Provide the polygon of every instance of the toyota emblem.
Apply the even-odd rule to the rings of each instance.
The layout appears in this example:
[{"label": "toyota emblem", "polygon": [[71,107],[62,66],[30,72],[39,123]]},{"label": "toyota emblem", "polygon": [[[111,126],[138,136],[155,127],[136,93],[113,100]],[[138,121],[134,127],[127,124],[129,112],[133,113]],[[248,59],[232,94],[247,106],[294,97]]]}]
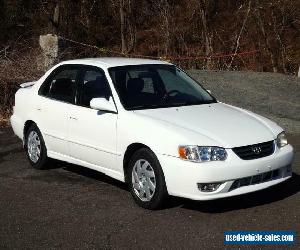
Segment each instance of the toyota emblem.
[{"label": "toyota emblem", "polygon": [[252,151],[256,154],[260,154],[261,152],[261,147],[252,147]]}]

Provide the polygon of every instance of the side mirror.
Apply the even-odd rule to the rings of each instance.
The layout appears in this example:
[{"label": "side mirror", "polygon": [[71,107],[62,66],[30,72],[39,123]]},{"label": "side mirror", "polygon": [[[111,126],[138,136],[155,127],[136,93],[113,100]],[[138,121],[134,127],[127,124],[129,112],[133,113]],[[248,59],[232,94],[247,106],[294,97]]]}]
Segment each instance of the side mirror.
[{"label": "side mirror", "polygon": [[117,111],[114,103],[113,102],[111,96],[109,100],[108,100],[104,98],[93,98],[90,102],[90,107],[93,109],[103,111],[108,111],[110,112],[117,113]]}]

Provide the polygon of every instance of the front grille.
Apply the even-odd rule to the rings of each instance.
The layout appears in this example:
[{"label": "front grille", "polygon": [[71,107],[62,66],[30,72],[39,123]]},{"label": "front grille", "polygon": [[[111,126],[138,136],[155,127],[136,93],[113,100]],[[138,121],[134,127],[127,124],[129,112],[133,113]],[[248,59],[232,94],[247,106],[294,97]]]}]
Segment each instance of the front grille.
[{"label": "front grille", "polygon": [[280,174],[280,169],[276,169],[276,170],[271,171],[256,175],[239,179],[235,180],[232,184],[229,190],[230,191],[231,191],[240,187],[252,185],[261,183],[273,180],[281,177]]},{"label": "front grille", "polygon": [[239,147],[236,147],[232,149],[241,159],[245,160],[249,160],[256,159],[264,157],[271,155],[274,151],[274,141],[271,141],[267,142],[251,145]]}]

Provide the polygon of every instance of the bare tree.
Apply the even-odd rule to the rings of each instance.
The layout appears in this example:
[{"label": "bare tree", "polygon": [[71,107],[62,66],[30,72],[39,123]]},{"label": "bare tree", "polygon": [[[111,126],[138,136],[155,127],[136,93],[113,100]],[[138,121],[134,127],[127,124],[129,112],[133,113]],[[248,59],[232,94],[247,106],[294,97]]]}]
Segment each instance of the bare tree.
[{"label": "bare tree", "polygon": [[135,50],[136,38],[136,34],[137,32],[135,23],[133,10],[132,5],[132,0],[119,0],[119,11],[120,19],[121,45],[121,49],[122,53],[126,54],[130,53]]},{"label": "bare tree", "polygon": [[[217,4],[217,1],[205,0],[201,0],[200,2],[199,0],[200,14],[202,26],[202,37],[204,38],[205,50],[205,56],[207,57],[206,64],[206,68],[209,69],[213,68],[213,63],[211,59],[211,56],[213,52],[213,34],[212,27],[210,27],[210,20],[214,14],[215,9]],[[212,9],[212,11],[208,10]]]},{"label": "bare tree", "polygon": [[121,35],[121,51],[122,53],[126,53],[127,51],[127,47],[125,35],[126,31],[126,15],[125,4],[125,0],[119,0],[119,7],[120,17]]},{"label": "bare tree", "polygon": [[238,51],[240,45],[240,41],[241,37],[246,25],[246,23],[248,19],[251,8],[251,3],[252,1],[251,0],[248,2],[248,6],[246,14],[244,19],[240,30],[235,43],[235,47],[234,54],[231,58],[231,60],[228,66],[228,68],[231,68],[233,61]]},{"label": "bare tree", "polygon": [[266,48],[269,53],[273,72],[278,72],[278,67],[276,57],[274,50],[271,45],[270,38],[271,37],[267,29],[266,18],[265,19],[262,15],[262,12],[266,10],[261,6],[258,4],[255,12],[256,14],[257,25],[262,35],[263,39],[265,43]]},{"label": "bare tree", "polygon": [[60,13],[60,6],[58,1],[55,5],[54,9],[53,14],[49,19],[52,25],[52,32],[55,34],[59,33],[58,32],[59,25]]},{"label": "bare tree", "polygon": [[166,56],[169,54],[169,50],[171,41],[170,26],[170,6],[167,0],[162,0],[158,2],[157,6],[158,12],[159,10],[160,21],[161,19],[160,27],[163,39],[164,53],[165,57]]}]

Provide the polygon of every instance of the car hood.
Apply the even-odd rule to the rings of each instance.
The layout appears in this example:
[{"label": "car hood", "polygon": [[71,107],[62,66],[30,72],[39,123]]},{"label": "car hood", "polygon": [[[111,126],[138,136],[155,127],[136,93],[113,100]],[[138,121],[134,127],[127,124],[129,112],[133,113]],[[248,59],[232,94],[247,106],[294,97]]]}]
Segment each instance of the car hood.
[{"label": "car hood", "polygon": [[[249,145],[274,140],[278,134],[283,130],[277,124],[263,117],[242,109],[221,103],[214,103],[212,104],[208,104],[188,106],[167,108],[151,109],[134,111],[135,113],[153,119],[165,122],[170,126],[183,128],[185,129],[209,138],[215,142],[215,146],[221,146],[227,148]],[[200,140],[197,145],[203,145]]]}]

